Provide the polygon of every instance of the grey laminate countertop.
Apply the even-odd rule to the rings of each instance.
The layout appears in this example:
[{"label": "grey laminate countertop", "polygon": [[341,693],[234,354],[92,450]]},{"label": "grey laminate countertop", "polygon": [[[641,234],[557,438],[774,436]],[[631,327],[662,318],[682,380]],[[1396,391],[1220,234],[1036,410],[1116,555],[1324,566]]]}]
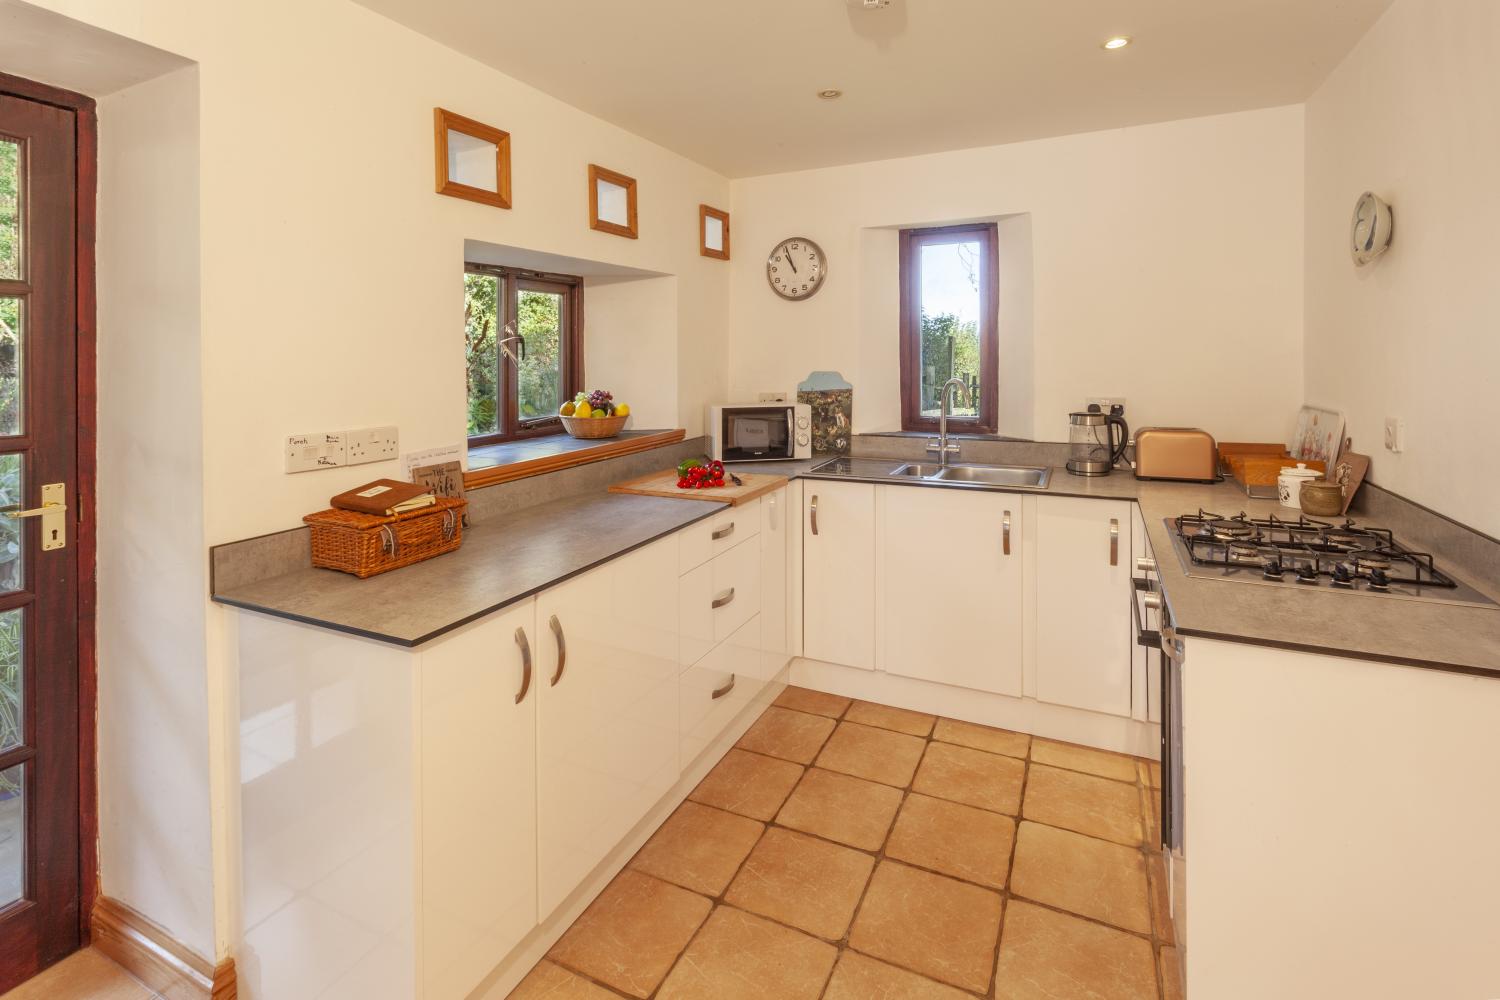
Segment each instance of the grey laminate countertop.
[{"label": "grey laminate countertop", "polygon": [[332,570],[308,568],[212,595],[218,602],[404,646],[415,646],[725,509],[720,503],[604,493],[573,496],[523,510],[505,519],[468,528],[460,549],[415,565],[364,580]]}]

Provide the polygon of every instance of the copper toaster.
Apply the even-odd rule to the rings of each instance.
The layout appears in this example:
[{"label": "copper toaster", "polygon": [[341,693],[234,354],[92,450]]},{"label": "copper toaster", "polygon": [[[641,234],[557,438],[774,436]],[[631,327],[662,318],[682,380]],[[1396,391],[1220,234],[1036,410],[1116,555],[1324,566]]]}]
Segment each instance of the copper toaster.
[{"label": "copper toaster", "polygon": [[1139,429],[1135,436],[1135,475],[1137,479],[1201,482],[1214,482],[1218,480],[1215,441],[1211,435],[1201,429],[1153,427]]}]

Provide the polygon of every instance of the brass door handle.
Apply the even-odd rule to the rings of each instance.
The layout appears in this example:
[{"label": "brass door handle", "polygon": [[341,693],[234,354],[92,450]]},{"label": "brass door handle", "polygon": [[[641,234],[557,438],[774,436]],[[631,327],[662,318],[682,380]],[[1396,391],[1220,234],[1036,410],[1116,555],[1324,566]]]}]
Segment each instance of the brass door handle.
[{"label": "brass door handle", "polygon": [[728,694],[734,688],[736,681],[735,674],[731,674],[729,680],[723,687],[713,690],[711,694],[711,699],[716,700]]},{"label": "brass door handle", "polygon": [[41,518],[42,550],[49,551],[63,548],[67,545],[66,522],[66,488],[64,482],[44,484],[41,488],[41,506],[26,510],[11,508],[0,510],[6,518],[14,520],[37,517]]},{"label": "brass door handle", "polygon": [[515,703],[518,704],[522,702],[529,690],[532,677],[532,663],[531,652],[524,628],[517,627],[515,634],[515,640],[520,649],[522,659],[523,675],[521,687],[515,698]]},{"label": "brass door handle", "polygon": [[563,676],[566,662],[566,643],[562,627],[557,616],[553,615],[549,620],[549,626],[555,637],[558,649],[558,659],[556,669],[550,681],[550,686],[555,686]]}]

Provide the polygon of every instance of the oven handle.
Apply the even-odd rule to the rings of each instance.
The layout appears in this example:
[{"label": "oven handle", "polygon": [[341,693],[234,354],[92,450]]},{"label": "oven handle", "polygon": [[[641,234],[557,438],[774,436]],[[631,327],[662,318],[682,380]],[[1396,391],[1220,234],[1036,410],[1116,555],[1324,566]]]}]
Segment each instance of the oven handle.
[{"label": "oven handle", "polygon": [[1163,632],[1155,630],[1148,630],[1143,627],[1142,615],[1139,606],[1142,600],[1155,596],[1159,599],[1159,593],[1152,588],[1149,580],[1137,577],[1132,580],[1134,591],[1131,597],[1132,614],[1137,645],[1152,649],[1164,649]]}]

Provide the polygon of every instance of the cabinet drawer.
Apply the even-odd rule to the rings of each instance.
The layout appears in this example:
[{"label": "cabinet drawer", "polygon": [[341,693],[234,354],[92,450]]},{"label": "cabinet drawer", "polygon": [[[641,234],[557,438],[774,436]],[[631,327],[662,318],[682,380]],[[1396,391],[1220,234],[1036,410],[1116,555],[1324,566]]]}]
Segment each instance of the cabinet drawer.
[{"label": "cabinet drawer", "polygon": [[716,644],[722,642],[760,611],[761,562],[759,545],[741,543],[682,576],[679,581],[679,661],[684,666],[694,663]]},{"label": "cabinet drawer", "polygon": [[760,618],[757,614],[680,676],[679,684],[680,762],[685,767],[707,748],[764,685],[764,659],[760,650]]},{"label": "cabinet drawer", "polygon": [[690,526],[679,532],[679,573],[685,573],[759,533],[761,519],[760,508],[761,500],[757,498],[743,505],[727,508],[718,514]]}]

